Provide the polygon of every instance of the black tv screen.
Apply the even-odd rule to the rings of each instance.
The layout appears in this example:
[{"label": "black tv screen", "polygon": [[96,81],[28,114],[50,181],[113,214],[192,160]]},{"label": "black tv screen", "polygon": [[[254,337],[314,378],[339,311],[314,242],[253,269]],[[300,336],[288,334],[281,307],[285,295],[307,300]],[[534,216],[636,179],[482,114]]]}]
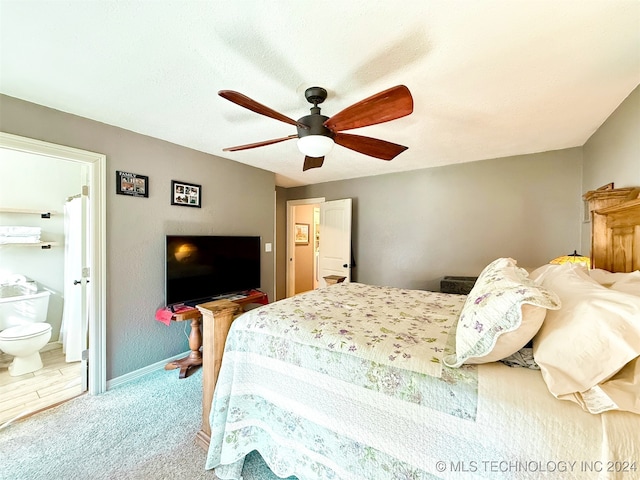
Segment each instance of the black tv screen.
[{"label": "black tv screen", "polygon": [[222,295],[237,293],[260,288],[260,236],[210,236],[166,235],[165,301],[167,305],[184,304],[193,305],[206,302]]}]

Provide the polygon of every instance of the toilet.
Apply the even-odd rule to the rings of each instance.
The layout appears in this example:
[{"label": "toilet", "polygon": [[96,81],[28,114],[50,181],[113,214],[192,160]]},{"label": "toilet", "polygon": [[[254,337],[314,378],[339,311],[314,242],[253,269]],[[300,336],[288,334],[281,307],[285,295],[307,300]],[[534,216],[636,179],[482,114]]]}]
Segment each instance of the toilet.
[{"label": "toilet", "polygon": [[50,291],[44,291],[38,292],[33,281],[24,284],[4,285],[0,287],[0,351],[14,357],[8,369],[10,376],[18,376],[37,371],[43,367],[39,351],[48,343],[51,337],[51,325],[46,322]]}]

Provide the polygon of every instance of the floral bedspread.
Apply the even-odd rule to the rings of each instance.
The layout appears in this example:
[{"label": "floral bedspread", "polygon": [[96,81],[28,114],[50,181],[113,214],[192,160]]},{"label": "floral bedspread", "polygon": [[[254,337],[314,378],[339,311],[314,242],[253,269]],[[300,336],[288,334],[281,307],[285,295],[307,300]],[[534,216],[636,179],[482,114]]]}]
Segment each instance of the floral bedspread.
[{"label": "floral bedspread", "polygon": [[224,357],[214,396],[210,420],[212,433],[206,468],[214,468],[219,479],[240,479],[245,456],[253,450],[259,451],[274,473],[282,477],[293,475],[306,479],[432,479],[441,477],[433,470],[435,445],[442,447],[442,434],[451,439],[450,455],[454,455],[465,436],[469,423],[476,420],[478,388],[477,370],[474,365],[452,370],[440,362],[454,343],[456,319],[466,297],[350,283],[334,285],[252,310],[234,321],[226,341]]},{"label": "floral bedspread", "polygon": [[[550,395],[539,370],[511,368],[499,362],[450,368],[440,363],[444,349],[448,353],[455,342],[455,318],[466,297],[352,284],[338,284],[253,310],[232,322],[210,412],[211,440],[205,467],[221,479],[241,480],[245,456],[257,449],[275,475],[284,478],[294,474],[299,480],[407,480],[512,478],[536,480],[545,472],[561,472],[561,478],[583,478],[584,473],[566,466],[587,461],[620,466],[637,457],[636,445],[628,439],[637,437],[639,420],[629,412],[607,412],[592,416],[571,402],[563,402]],[[602,472],[597,477],[610,480],[627,479],[625,472]]]},{"label": "floral bedspread", "polygon": [[268,331],[270,336],[292,340],[298,343],[334,351],[339,351],[362,359],[438,377],[442,374],[442,361],[450,332],[458,317],[466,297],[459,295],[445,295],[438,293],[368,285],[356,283],[348,283],[304,293],[250,312],[243,317],[242,330],[253,331]]}]

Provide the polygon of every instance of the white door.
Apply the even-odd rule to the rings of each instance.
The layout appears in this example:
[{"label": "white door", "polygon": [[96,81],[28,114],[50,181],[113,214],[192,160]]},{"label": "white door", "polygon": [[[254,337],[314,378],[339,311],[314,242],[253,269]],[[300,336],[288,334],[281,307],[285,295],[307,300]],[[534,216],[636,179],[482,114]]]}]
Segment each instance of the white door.
[{"label": "white door", "polygon": [[320,234],[319,257],[319,275],[320,279],[319,286],[326,286],[324,276],[335,275],[346,277],[345,282],[351,281],[351,230],[352,208],[352,198],[320,203]]},{"label": "white door", "polygon": [[89,189],[82,187],[83,194],[70,197],[64,205],[64,233],[65,237],[64,256],[64,274],[63,311],[60,334],[60,339],[67,363],[81,362],[82,391],[87,391],[87,364],[86,360],[88,316],[88,297],[87,286],[89,273],[87,251],[88,215],[88,198],[85,192]]},{"label": "white door", "polygon": [[82,392],[87,391],[88,387],[88,335],[89,313],[89,287],[90,268],[89,243],[89,201],[88,194],[89,190],[88,186],[83,186],[81,197],[81,214],[82,224],[79,255],[82,262],[82,266],[80,274],[79,285],[81,291],[80,312],[81,316],[80,327],[80,345],[82,350],[81,363],[81,380]]}]

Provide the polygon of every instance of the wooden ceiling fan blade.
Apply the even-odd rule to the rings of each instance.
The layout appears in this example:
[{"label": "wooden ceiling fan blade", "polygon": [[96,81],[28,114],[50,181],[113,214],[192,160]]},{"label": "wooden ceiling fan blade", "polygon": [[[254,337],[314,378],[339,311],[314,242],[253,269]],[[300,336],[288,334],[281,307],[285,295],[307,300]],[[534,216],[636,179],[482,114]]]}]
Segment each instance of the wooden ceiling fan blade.
[{"label": "wooden ceiling fan blade", "polygon": [[224,148],[223,151],[237,151],[249,149],[273,144],[292,139],[299,137],[296,135],[288,135],[290,136],[270,140],[258,142],[250,144]]},{"label": "wooden ceiling fan blade", "polygon": [[341,111],[324,122],[325,126],[334,132],[358,128],[390,121],[411,114],[413,110],[413,100],[409,89],[403,85],[398,85],[367,98]]},{"label": "wooden ceiling fan blade", "polygon": [[303,167],[303,171],[305,171],[314,168],[318,168],[322,166],[324,161],[324,157],[312,157],[306,156],[304,162]]},{"label": "wooden ceiling fan blade", "polygon": [[262,104],[238,92],[229,90],[222,90],[217,93],[222,97],[238,105],[248,109],[256,113],[293,125],[308,129],[308,127]]},{"label": "wooden ceiling fan blade", "polygon": [[335,143],[360,153],[384,160],[391,160],[404,151],[408,149],[408,147],[382,140],[369,137],[351,134],[337,133],[334,139]]}]

